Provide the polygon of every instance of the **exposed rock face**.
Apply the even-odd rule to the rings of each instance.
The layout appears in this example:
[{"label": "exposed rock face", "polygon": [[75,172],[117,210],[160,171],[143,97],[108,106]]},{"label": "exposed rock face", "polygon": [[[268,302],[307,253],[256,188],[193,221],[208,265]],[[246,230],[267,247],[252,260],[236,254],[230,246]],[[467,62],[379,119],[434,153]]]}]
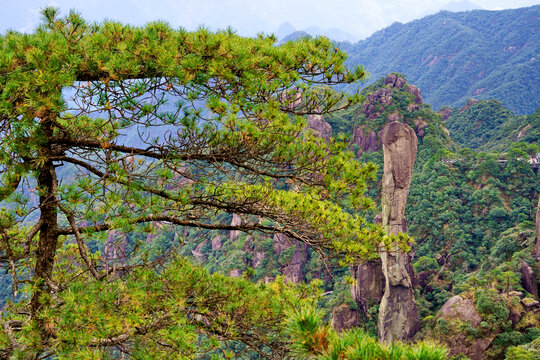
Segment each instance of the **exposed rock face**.
[{"label": "exposed rock face", "polygon": [[[237,226],[242,225],[246,222],[245,221],[241,216],[237,214],[233,214],[233,217],[231,222],[231,226]],[[229,233],[229,240],[233,242],[237,240],[240,233],[240,231],[238,230],[231,230]]]},{"label": "exposed rock face", "polygon": [[108,232],[107,241],[105,245],[104,252],[104,259],[106,266],[106,270],[115,269],[125,264],[126,260],[126,250],[128,243],[127,238],[125,234],[117,230],[113,230]]},{"label": "exposed rock face", "polygon": [[423,98],[422,100],[421,94],[419,88],[414,85],[409,85],[409,86],[406,90],[406,91],[415,96],[415,102],[420,105],[421,104],[423,103]]},{"label": "exposed rock face", "polygon": [[535,248],[536,262],[540,261],[540,195],[539,197],[536,216],[536,231]]},{"label": "exposed rock face", "polygon": [[307,121],[308,127],[318,133],[323,138],[328,142],[332,134],[332,129],[330,124],[324,120],[323,116],[319,114],[311,114],[307,116]]},{"label": "exposed rock face", "polygon": [[[438,315],[448,320],[459,320],[465,323],[470,323],[473,327],[477,328],[480,324],[482,320],[473,302],[469,299],[456,295],[448,300],[439,311]],[[468,356],[473,360],[481,360],[482,356],[493,340],[496,335],[491,335],[478,339],[468,340],[465,334],[459,333],[459,334],[449,336],[443,339],[449,347],[451,356],[461,354]]]},{"label": "exposed rock face", "polygon": [[202,241],[204,242],[199,243],[194,250],[191,251],[192,254],[197,260],[203,258],[204,256],[204,254],[202,252],[202,248],[205,246],[206,242],[207,241]]},{"label": "exposed rock face", "polygon": [[253,255],[252,266],[253,268],[257,268],[262,262],[266,257],[266,253],[263,251],[255,251]]},{"label": "exposed rock face", "polygon": [[452,109],[448,107],[445,107],[441,109],[437,112],[442,117],[442,121],[446,121],[451,115],[452,113]]},{"label": "exposed rock face", "polygon": [[358,146],[358,150],[357,154],[358,158],[363,152],[368,152],[377,151],[379,148],[379,142],[377,139],[377,135],[374,131],[370,130],[366,133],[364,129],[360,127],[356,127],[355,131],[354,129],[352,143]]},{"label": "exposed rock face", "polygon": [[332,325],[336,331],[340,332],[346,330],[353,328],[359,324],[359,315],[357,311],[351,308],[346,304],[342,304],[333,310],[332,315]]},{"label": "exposed rock face", "polygon": [[351,267],[351,272],[352,276],[355,280],[355,282],[351,288],[351,293],[352,297],[359,306],[360,309],[366,316],[368,308],[370,302],[379,303],[381,300],[384,292],[385,280],[382,271],[381,263],[380,259],[375,260],[362,263],[356,266]]},{"label": "exposed rock face", "polygon": [[211,246],[212,246],[212,250],[218,251],[222,249],[222,241],[221,236],[218,235],[212,239]]},{"label": "exposed rock face", "polygon": [[534,272],[532,268],[524,261],[523,260],[521,266],[522,282],[523,288],[527,291],[532,294],[536,297],[538,297],[538,290],[536,282],[534,276]]},{"label": "exposed rock face", "polygon": [[285,278],[285,282],[298,283],[304,280],[303,268],[307,261],[308,249],[307,244],[293,240],[283,234],[274,234],[274,249],[279,258],[286,249],[295,247],[292,257],[288,263],[283,267],[281,272]]},{"label": "exposed rock face", "polygon": [[395,74],[389,74],[384,81],[384,85],[388,85],[395,88],[402,88],[406,83],[405,79],[402,78]]},{"label": "exposed rock face", "polygon": [[459,111],[460,113],[467,110],[473,105],[479,102],[478,100],[474,99],[470,99]]},{"label": "exposed rock face", "polygon": [[527,131],[531,128],[531,124],[529,124],[525,126],[519,133],[516,138],[516,141],[520,139],[522,137],[526,135]]},{"label": "exposed rock face", "polygon": [[[417,138],[414,130],[404,123],[392,122],[385,125],[381,132],[384,160],[384,170],[382,182],[382,223],[390,234],[397,234],[406,230],[406,223],[404,213],[417,151]],[[385,290],[380,306],[378,326],[380,340],[386,343],[390,343],[397,340],[410,340],[419,329],[419,318],[414,298],[411,260],[408,254],[404,254],[398,250],[381,251],[382,270],[385,277]]]},{"label": "exposed rock face", "polygon": [[468,322],[474,327],[478,327],[482,320],[474,304],[470,299],[466,298],[456,295],[451,298],[443,305],[439,311],[439,315],[444,318],[451,320],[457,318],[463,322]]}]

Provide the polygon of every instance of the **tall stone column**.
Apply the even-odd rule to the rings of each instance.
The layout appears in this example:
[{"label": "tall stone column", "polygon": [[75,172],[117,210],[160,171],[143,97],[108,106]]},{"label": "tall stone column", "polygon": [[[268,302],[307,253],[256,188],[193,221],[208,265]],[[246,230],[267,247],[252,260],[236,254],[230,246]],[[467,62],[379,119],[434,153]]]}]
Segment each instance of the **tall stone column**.
[{"label": "tall stone column", "polygon": [[537,209],[536,218],[536,233],[535,244],[535,248],[534,250],[536,259],[534,259],[538,262],[540,262],[540,194],[539,196]]},{"label": "tall stone column", "polygon": [[[417,152],[417,138],[414,130],[407,125],[399,122],[389,122],[380,133],[383,147],[384,163],[384,170],[382,182],[382,223],[390,235],[408,231],[404,214]],[[380,305],[378,324],[379,340],[385,343],[389,343],[400,340],[409,341],[419,329],[419,319],[413,291],[413,276],[410,256],[396,249],[391,251],[381,250],[382,269],[385,279],[385,290]]]}]

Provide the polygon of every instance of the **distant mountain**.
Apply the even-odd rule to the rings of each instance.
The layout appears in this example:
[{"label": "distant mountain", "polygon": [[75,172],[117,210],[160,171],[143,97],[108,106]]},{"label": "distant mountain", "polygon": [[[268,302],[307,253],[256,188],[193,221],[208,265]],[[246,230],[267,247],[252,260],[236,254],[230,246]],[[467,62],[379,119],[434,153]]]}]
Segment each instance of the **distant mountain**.
[{"label": "distant mountain", "polygon": [[314,36],[325,36],[332,39],[336,41],[344,41],[353,42],[357,40],[358,38],[345,31],[338,28],[334,27],[327,29],[320,28],[319,26],[312,26],[299,30],[297,30],[290,22],[285,22],[279,26],[275,33],[280,40],[284,41],[291,40],[296,38],[298,33],[303,33],[307,35]]},{"label": "distant mountain", "polygon": [[540,105],[540,92],[538,88],[540,81],[540,5],[532,7],[498,11],[477,10],[457,13],[445,11],[406,24],[396,23],[355,44],[342,43],[340,47],[349,53],[351,65],[363,65],[370,74],[373,81],[391,72],[398,72],[405,75],[408,81],[416,84],[422,91],[425,101],[437,108],[444,106],[459,106],[472,97],[479,99],[497,99],[515,113],[530,114]]},{"label": "distant mountain", "polygon": [[458,12],[460,12],[474,10],[478,10],[483,9],[482,7],[478,5],[467,0],[462,0],[464,1],[453,1],[448,3],[439,10],[445,11]]}]

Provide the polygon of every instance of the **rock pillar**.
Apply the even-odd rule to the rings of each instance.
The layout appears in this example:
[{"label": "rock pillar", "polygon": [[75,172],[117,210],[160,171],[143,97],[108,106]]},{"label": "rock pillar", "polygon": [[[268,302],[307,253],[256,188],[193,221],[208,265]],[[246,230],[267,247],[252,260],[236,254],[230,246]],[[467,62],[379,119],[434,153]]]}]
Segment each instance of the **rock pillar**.
[{"label": "rock pillar", "polygon": [[[382,182],[382,223],[390,235],[408,231],[404,214],[417,150],[417,138],[414,130],[407,125],[399,122],[391,122],[385,125],[381,132],[384,160],[384,170]],[[382,268],[385,279],[385,290],[380,306],[378,324],[379,340],[385,343],[401,340],[410,340],[419,329],[419,322],[418,313],[414,297],[411,261],[410,256],[396,249],[391,251],[382,250],[381,254]]]},{"label": "rock pillar", "polygon": [[539,196],[537,209],[536,218],[536,231],[535,246],[535,250],[534,248],[535,253],[536,261],[540,261],[540,194]]}]

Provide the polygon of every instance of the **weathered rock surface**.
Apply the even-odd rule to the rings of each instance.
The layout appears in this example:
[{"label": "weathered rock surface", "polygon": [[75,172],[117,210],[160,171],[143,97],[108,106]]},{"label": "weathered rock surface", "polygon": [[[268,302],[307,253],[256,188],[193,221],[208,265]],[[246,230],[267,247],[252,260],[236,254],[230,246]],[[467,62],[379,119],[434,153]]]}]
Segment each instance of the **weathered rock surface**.
[{"label": "weathered rock surface", "polygon": [[[231,222],[231,226],[237,226],[245,224],[245,220],[239,215],[237,214],[233,214],[233,217]],[[238,230],[231,230],[229,233],[229,240],[233,242],[237,240],[240,233],[240,231]]]},{"label": "weathered rock surface", "polygon": [[540,195],[539,197],[536,216],[536,232],[535,245],[535,249],[536,261],[539,262],[540,260]]},{"label": "weathered rock surface", "polygon": [[198,260],[199,259],[204,258],[204,254],[202,252],[202,248],[205,246],[206,242],[207,241],[202,241],[204,242],[199,243],[194,250],[191,251],[192,255]]},{"label": "weathered rock surface", "polygon": [[384,85],[388,85],[392,87],[400,89],[401,88],[406,84],[406,80],[402,78],[395,74],[390,74],[385,78],[384,83]]},{"label": "weathered rock surface", "polygon": [[351,266],[351,274],[355,281],[351,288],[351,294],[353,299],[359,306],[364,315],[367,315],[368,307],[370,303],[379,303],[381,300],[384,292],[385,280],[382,272],[382,268],[380,259],[375,260],[362,263],[356,266]]},{"label": "weathered rock surface", "polygon": [[421,94],[419,88],[414,85],[409,85],[406,91],[415,96],[415,102],[420,105],[421,104],[423,103],[423,98],[422,100]]},{"label": "weathered rock surface", "polygon": [[[450,335],[442,339],[448,346],[450,350],[450,356],[463,354],[474,360],[481,360],[484,353],[494,339],[496,335],[489,335],[485,337],[477,339],[468,339],[464,333]],[[456,295],[448,300],[439,311],[437,315],[450,321],[457,320],[467,323],[476,328],[479,326],[482,320],[473,302],[469,299]]]},{"label": "weathered rock surface", "polygon": [[449,107],[445,107],[441,109],[436,112],[440,115],[441,115],[442,119],[442,121],[446,121],[451,115],[452,113],[452,109]]},{"label": "weathered rock surface", "polygon": [[[406,231],[406,221],[404,215],[414,165],[416,157],[418,141],[414,130],[407,125],[399,122],[392,122],[385,125],[381,132],[384,160],[384,170],[382,182],[382,224],[391,235]],[[419,322],[418,313],[414,297],[411,260],[408,254],[403,253],[397,249],[390,251],[381,251],[382,270],[385,278],[385,290],[380,305],[378,325],[379,339],[387,344],[399,340],[411,340],[419,328]]]},{"label": "weathered rock surface", "polygon": [[460,113],[465,111],[469,109],[470,107],[479,102],[478,100],[474,99],[469,99],[466,104],[459,110]]},{"label": "weathered rock surface", "polygon": [[440,316],[449,320],[453,320],[457,318],[463,322],[468,322],[474,327],[478,327],[482,320],[474,304],[470,299],[466,298],[456,295],[451,298],[443,305],[439,311]]},{"label": "weathered rock surface", "polygon": [[525,290],[532,294],[536,297],[538,297],[538,290],[534,275],[534,272],[532,268],[524,261],[522,261],[521,267],[522,281],[522,285]]},{"label": "weathered rock surface", "polygon": [[311,114],[307,116],[307,124],[310,129],[312,129],[328,142],[332,134],[332,129],[330,124],[324,120],[323,116],[319,114]]},{"label": "weathered rock surface", "polygon": [[333,310],[332,315],[332,325],[336,331],[340,332],[356,327],[359,323],[360,318],[357,310],[352,309],[346,304],[342,304]]},{"label": "weathered rock surface", "polygon": [[223,245],[222,242],[221,236],[218,235],[212,239],[211,246],[212,250],[218,251],[221,250]]},{"label": "weathered rock surface", "polygon": [[298,283],[304,280],[303,268],[307,262],[308,248],[307,244],[291,239],[283,234],[274,234],[274,249],[279,258],[287,248],[295,247],[292,257],[282,269],[281,272],[285,278],[285,282]]},{"label": "weathered rock surface", "polygon": [[363,152],[371,152],[379,150],[379,142],[377,138],[377,134],[371,130],[366,131],[361,127],[357,127],[353,132],[353,136],[352,143],[358,146],[358,150],[356,155],[359,157]]}]

